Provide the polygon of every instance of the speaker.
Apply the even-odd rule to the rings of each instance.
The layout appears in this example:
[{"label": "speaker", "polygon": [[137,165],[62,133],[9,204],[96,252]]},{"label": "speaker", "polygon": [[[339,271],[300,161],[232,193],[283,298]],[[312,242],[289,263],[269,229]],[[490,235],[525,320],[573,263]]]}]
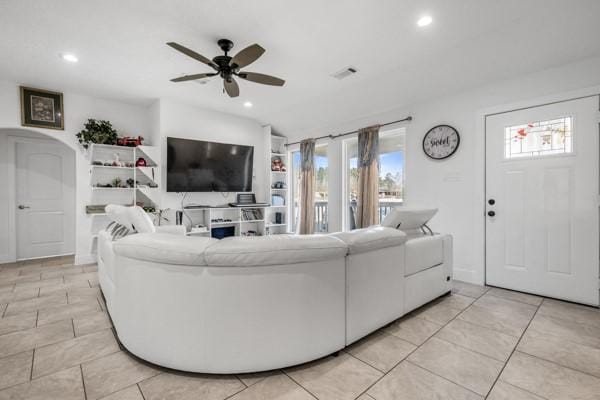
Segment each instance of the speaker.
[{"label": "speaker", "polygon": [[275,223],[278,224],[282,224],[283,218],[283,214],[280,212],[276,212],[275,215]]}]

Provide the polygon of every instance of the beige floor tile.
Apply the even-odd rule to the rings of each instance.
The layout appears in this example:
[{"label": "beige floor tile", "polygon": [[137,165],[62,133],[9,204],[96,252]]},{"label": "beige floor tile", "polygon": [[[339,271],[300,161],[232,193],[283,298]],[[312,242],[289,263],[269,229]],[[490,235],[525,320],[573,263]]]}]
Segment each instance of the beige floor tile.
[{"label": "beige floor tile", "polygon": [[459,314],[461,313],[461,309],[454,308],[444,303],[435,303],[433,304],[424,306],[412,312],[411,315],[415,316],[440,325],[444,325],[453,319]]},{"label": "beige floor tile", "polygon": [[89,273],[84,273],[72,275],[68,275],[64,277],[64,279],[65,283],[79,281],[87,281],[91,279],[96,279],[98,275],[97,272],[87,272]]},{"label": "beige floor tile", "polygon": [[102,398],[101,400],[144,400],[144,399],[137,385],[134,385],[129,387]]},{"label": "beige floor tile", "polygon": [[436,375],[409,362],[405,361],[396,367],[388,374],[373,386],[367,393],[377,400],[434,400],[484,400],[482,397],[456,384]]},{"label": "beige floor tile", "polygon": [[439,331],[435,336],[442,339],[493,358],[503,362],[507,361],[514,348],[517,344],[518,338],[495,331],[491,329],[472,324],[461,320],[455,319]]},{"label": "beige floor tile", "polygon": [[29,288],[31,289],[16,291],[9,291],[0,293],[0,303],[9,303],[21,300],[25,300],[33,298],[38,297],[39,292],[39,288]]},{"label": "beige floor tile", "polygon": [[497,331],[506,334],[517,337],[520,337],[527,327],[530,320],[529,316],[507,313],[499,310],[493,310],[488,308],[480,307],[476,305],[470,307],[457,317],[457,319],[461,320]]},{"label": "beige floor tile", "polygon": [[86,279],[81,281],[76,281],[72,282],[62,283],[56,285],[40,288],[40,296],[55,294],[66,294],[68,290],[72,289],[83,288],[89,288],[90,286]]},{"label": "beige floor tile", "polygon": [[360,396],[355,400],[375,400],[375,399],[367,394],[363,394]]},{"label": "beige floor tile", "polygon": [[74,318],[73,323],[75,331],[75,336],[80,336],[99,331],[107,328],[111,328],[112,324],[107,313],[103,311],[98,311],[100,312],[91,313],[82,317]]},{"label": "beige floor tile", "polygon": [[476,300],[473,304],[482,307],[494,310],[503,311],[501,312],[516,314],[525,316],[532,318],[537,311],[537,307],[532,305],[495,296],[486,293],[485,295]]},{"label": "beige floor tile", "polygon": [[102,331],[68,340],[42,347],[36,349],[33,366],[33,372],[32,377],[34,378],[55,372],[119,351],[119,347],[111,329],[107,329]]},{"label": "beige floor tile", "polygon": [[383,375],[382,373],[345,353],[340,353],[339,357],[330,357],[300,366],[288,369],[286,372],[294,381],[298,383],[308,391],[321,400],[337,400],[354,399],[358,396]]},{"label": "beige floor tile", "polygon": [[516,301],[536,306],[539,306],[542,302],[544,298],[530,294],[508,290],[500,288],[491,288],[486,294],[491,295],[498,297],[504,298],[509,300]]},{"label": "beige floor tile", "polygon": [[600,396],[600,379],[547,361],[518,352],[515,352],[504,369],[500,379],[508,383],[549,400],[598,400]]},{"label": "beige floor tile", "polygon": [[443,326],[423,319],[412,316],[407,316],[391,324],[384,328],[384,331],[407,341],[417,346],[423,343]]},{"label": "beige floor tile", "polygon": [[42,266],[56,266],[72,264],[74,263],[74,259],[73,256],[58,256],[60,257],[55,257],[43,260],[42,262]]},{"label": "beige floor tile", "polygon": [[66,370],[50,375],[0,391],[0,400],[84,400],[85,398],[80,369],[79,366]]},{"label": "beige floor tile", "polygon": [[495,385],[489,395],[487,399],[490,400],[545,400],[538,396],[499,380]]},{"label": "beige floor tile", "polygon": [[11,355],[46,345],[69,339],[74,337],[73,332],[72,324],[70,320],[55,323],[40,327],[23,330],[0,336],[0,357]]},{"label": "beige floor tile", "polygon": [[97,276],[95,276],[95,277],[88,280],[89,285],[92,287],[99,287],[99,280]]},{"label": "beige floor tile", "polygon": [[14,286],[13,284],[5,285],[0,282],[0,294],[12,293],[14,290]]},{"label": "beige floor tile", "polygon": [[35,327],[37,318],[37,312],[30,312],[32,313],[21,314],[13,316],[0,319],[0,335]]},{"label": "beige floor tile", "polygon": [[34,352],[31,350],[0,359],[0,390],[11,386],[29,381],[31,372],[31,368],[33,353]]},{"label": "beige floor tile", "polygon": [[274,400],[314,400],[314,397],[284,374],[278,373],[280,374],[273,375],[262,380],[251,387],[240,392],[229,399],[233,400],[261,400],[265,399]]},{"label": "beige floor tile", "polygon": [[452,292],[455,293],[470,297],[477,298],[481,296],[486,293],[489,289],[489,287],[481,286],[468,283],[460,281],[454,280],[453,283],[453,287]]},{"label": "beige floor tile", "polygon": [[67,290],[67,295],[68,303],[71,304],[81,302],[95,302],[97,298],[101,298],[101,293],[98,287],[89,287],[87,288],[75,288]]},{"label": "beige floor tile", "polygon": [[477,393],[484,396],[488,393],[502,369],[503,363],[486,356],[474,352],[445,341],[433,337],[417,350],[409,356],[408,360],[428,370]]},{"label": "beige floor tile", "polygon": [[573,342],[593,347],[600,348],[600,329],[589,325],[581,324],[562,319],[552,317],[537,313],[527,330],[533,330],[562,338],[562,339]]},{"label": "beige floor tile", "polygon": [[263,380],[270,376],[276,375],[282,372],[278,370],[274,370],[272,371],[259,372],[255,373],[239,374],[237,376],[247,387],[251,386]]},{"label": "beige floor tile", "polygon": [[57,284],[62,283],[62,277],[38,280],[31,282],[16,283],[15,287],[15,291],[25,290],[33,288],[40,288],[48,286],[52,286]]},{"label": "beige floor tile", "polygon": [[598,309],[555,300],[545,299],[540,308],[538,314],[543,315],[592,326],[592,327],[600,329],[600,312]]},{"label": "beige floor tile", "polygon": [[98,267],[97,264],[91,264],[89,265],[85,265],[83,266],[84,272],[96,272],[98,271]]},{"label": "beige floor tile", "polygon": [[41,279],[61,278],[66,275],[79,274],[84,272],[83,268],[78,266],[67,266],[62,266],[52,271],[47,271],[41,270]]},{"label": "beige floor tile", "polygon": [[67,303],[67,299],[65,295],[59,295],[44,296],[25,300],[16,301],[9,304],[7,309],[4,316],[10,316],[20,314],[66,304]]},{"label": "beige floor tile", "polygon": [[87,400],[95,400],[108,395],[156,375],[161,372],[159,370],[136,360],[124,352],[119,352],[82,364],[83,374],[87,396]]},{"label": "beige floor tile", "polygon": [[241,381],[234,376],[230,375],[177,374],[171,373],[163,373],[142,382],[139,385],[145,399],[148,400],[165,400],[169,399],[188,400],[194,400],[198,399],[209,400],[222,400],[246,388]]},{"label": "beige floor tile", "polygon": [[41,326],[50,323],[66,319],[77,318],[86,316],[102,310],[97,302],[85,302],[81,303],[69,304],[40,310],[38,316],[38,326]]},{"label": "beige floor tile", "polygon": [[19,275],[19,276],[6,277],[0,280],[0,284],[4,286],[14,285],[22,283],[33,282],[41,281],[40,280],[41,273],[37,273],[37,274],[28,275],[24,276]]},{"label": "beige floor tile", "polygon": [[448,306],[456,309],[463,310],[472,304],[475,300],[474,298],[462,295],[455,293],[451,293],[449,296],[448,294],[435,302],[439,304],[444,304]]},{"label": "beige floor tile", "polygon": [[382,332],[377,332],[348,347],[346,351],[352,355],[384,373],[390,370],[417,348],[416,346],[404,340],[390,334]]},{"label": "beige floor tile", "polygon": [[5,312],[8,306],[8,304],[4,303],[5,304],[0,303],[0,318],[5,315]]},{"label": "beige floor tile", "polygon": [[544,359],[571,368],[600,377],[600,349],[571,342],[568,342],[558,337],[549,335],[532,330],[528,330],[519,343],[518,350],[524,353]]}]

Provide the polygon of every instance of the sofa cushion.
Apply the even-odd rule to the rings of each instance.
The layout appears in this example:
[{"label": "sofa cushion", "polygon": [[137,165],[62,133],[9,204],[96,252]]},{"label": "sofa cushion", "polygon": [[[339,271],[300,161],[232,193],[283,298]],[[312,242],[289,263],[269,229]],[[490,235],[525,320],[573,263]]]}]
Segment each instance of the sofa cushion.
[{"label": "sofa cushion", "polygon": [[111,221],[124,227],[130,231],[134,230],[129,218],[128,207],[122,205],[110,204],[105,207],[105,211],[108,217]]},{"label": "sofa cushion", "polygon": [[149,216],[141,207],[137,206],[127,207],[129,221],[137,233],[152,233],[156,231],[154,224]]},{"label": "sofa cushion", "polygon": [[414,237],[406,241],[406,254],[405,258],[406,262],[405,269],[405,277],[432,267],[443,263],[443,235],[437,235],[432,236],[428,235],[424,235],[419,237]]},{"label": "sofa cushion", "polygon": [[246,237],[229,237],[221,240],[211,245],[206,252],[207,264],[213,266],[251,266],[280,265],[328,260],[343,257],[347,254],[347,245],[337,238],[323,235],[272,235],[270,236]]},{"label": "sofa cushion", "polygon": [[205,255],[206,248],[218,240],[213,238],[182,236],[178,236],[166,233],[142,233],[128,236],[113,243],[114,252],[120,256],[146,261],[169,264],[203,266],[207,265]]},{"label": "sofa cushion", "polygon": [[399,229],[403,231],[409,231],[421,228],[425,224],[436,214],[438,210],[434,208],[432,209],[416,209],[412,208],[396,207],[389,212],[381,223],[381,226]]},{"label": "sofa cushion", "polygon": [[392,228],[384,227],[367,227],[369,228],[358,229],[347,232],[337,232],[330,235],[339,239],[348,245],[349,254],[353,254],[362,253],[388,247],[397,246],[406,242],[406,233]]}]

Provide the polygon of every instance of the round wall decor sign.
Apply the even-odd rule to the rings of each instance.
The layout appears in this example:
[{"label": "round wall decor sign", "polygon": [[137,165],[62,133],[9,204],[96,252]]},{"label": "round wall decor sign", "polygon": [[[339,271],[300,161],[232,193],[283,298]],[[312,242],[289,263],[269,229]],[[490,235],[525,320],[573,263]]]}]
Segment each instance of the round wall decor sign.
[{"label": "round wall decor sign", "polygon": [[423,150],[427,156],[433,159],[439,160],[447,158],[456,152],[460,143],[460,137],[458,131],[454,128],[448,125],[439,125],[430,129],[425,135],[423,139]]}]

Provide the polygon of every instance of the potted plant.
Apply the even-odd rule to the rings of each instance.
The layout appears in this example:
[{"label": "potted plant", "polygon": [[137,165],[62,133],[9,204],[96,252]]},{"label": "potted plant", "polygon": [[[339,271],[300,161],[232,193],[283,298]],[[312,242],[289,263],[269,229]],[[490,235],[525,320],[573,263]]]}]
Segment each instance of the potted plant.
[{"label": "potted plant", "polygon": [[109,121],[103,120],[88,119],[84,126],[85,129],[76,134],[77,138],[84,148],[88,148],[90,144],[106,144],[113,145],[117,143],[117,131],[114,129]]}]

